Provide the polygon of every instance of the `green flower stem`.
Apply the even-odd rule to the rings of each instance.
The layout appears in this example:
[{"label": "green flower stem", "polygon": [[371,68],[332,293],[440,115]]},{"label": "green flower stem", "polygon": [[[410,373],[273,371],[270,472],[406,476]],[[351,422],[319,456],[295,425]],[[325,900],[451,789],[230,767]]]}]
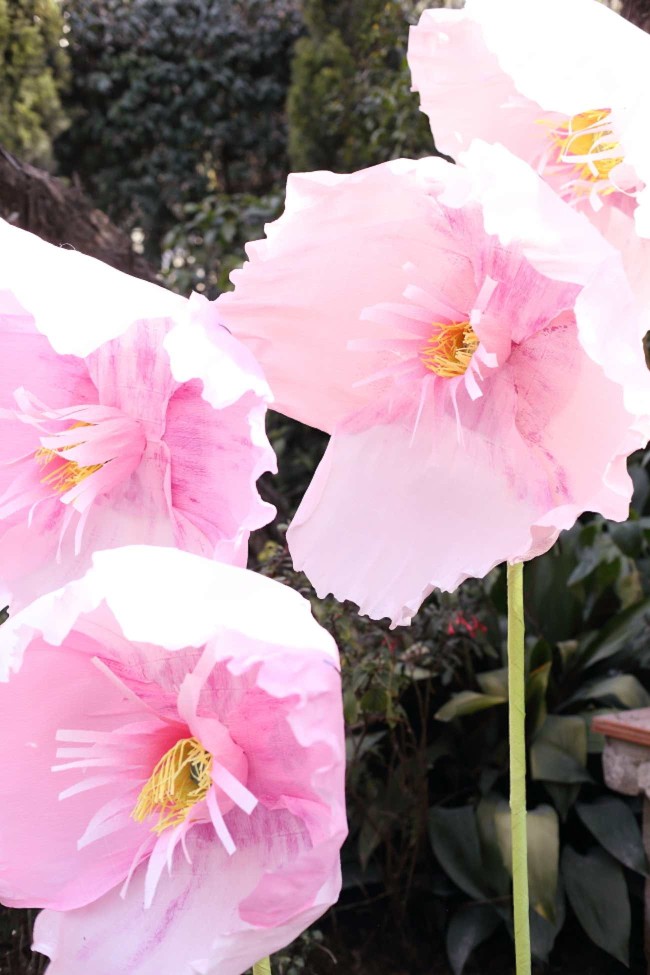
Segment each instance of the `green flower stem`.
[{"label": "green flower stem", "polygon": [[272,975],[270,958],[268,957],[256,963],[253,967],[253,975]]},{"label": "green flower stem", "polygon": [[525,676],[523,586],[523,562],[507,565],[508,625],[509,745],[510,749],[510,792],[513,898],[516,975],[530,975],[531,969],[526,814],[526,752],[525,729]]}]

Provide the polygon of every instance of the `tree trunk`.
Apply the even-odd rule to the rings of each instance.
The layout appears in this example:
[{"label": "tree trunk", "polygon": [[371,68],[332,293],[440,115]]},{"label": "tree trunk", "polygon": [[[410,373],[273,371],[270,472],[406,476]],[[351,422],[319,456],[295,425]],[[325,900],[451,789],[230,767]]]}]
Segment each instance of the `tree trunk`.
[{"label": "tree trunk", "polygon": [[94,208],[91,202],[77,186],[67,184],[46,172],[16,159],[12,154],[0,147],[0,216],[14,225],[31,232],[57,246],[70,247],[135,276],[152,281],[156,280],[155,272],[143,257],[133,251],[129,235],[115,227],[104,213]]},{"label": "tree trunk", "polygon": [[623,0],[622,12],[627,19],[642,29],[650,32],[650,0]]}]

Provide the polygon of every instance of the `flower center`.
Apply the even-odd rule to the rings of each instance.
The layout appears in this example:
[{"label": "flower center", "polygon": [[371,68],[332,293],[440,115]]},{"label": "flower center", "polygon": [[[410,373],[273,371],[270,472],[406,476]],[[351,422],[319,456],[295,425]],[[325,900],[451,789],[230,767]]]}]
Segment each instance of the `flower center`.
[{"label": "flower center", "polygon": [[[63,454],[68,451],[80,446],[81,442],[66,445],[53,449],[42,447],[37,450],[35,454],[36,461],[45,469],[41,482],[51,488],[57,493],[63,494],[82,482],[86,478],[102,468],[104,464],[95,464],[88,466],[82,466],[72,460],[66,460]],[[92,424],[81,422],[71,425],[70,430],[92,426]]]},{"label": "flower center", "polygon": [[427,369],[440,376],[450,378],[463,375],[468,368],[472,357],[479,344],[479,340],[469,322],[465,321],[450,324],[434,323],[434,332],[427,341],[419,356],[422,363]]},{"label": "flower center", "polygon": [[153,832],[160,833],[169,827],[177,826],[185,821],[193,807],[206,797],[212,783],[211,774],[213,757],[195,737],[180,740],[160,759],[140,793],[132,814],[133,819],[141,823],[152,814],[158,814],[158,820],[152,828]]},{"label": "flower center", "polygon": [[607,180],[612,170],[623,161],[620,146],[613,134],[610,121],[611,115],[609,109],[596,109],[577,114],[553,130],[552,137],[558,152],[558,160],[575,166],[577,178],[589,181]]}]

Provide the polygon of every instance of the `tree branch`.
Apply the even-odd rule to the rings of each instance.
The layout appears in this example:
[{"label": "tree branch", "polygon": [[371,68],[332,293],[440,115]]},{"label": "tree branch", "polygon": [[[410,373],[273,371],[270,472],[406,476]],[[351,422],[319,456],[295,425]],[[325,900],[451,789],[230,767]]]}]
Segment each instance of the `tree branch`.
[{"label": "tree branch", "polygon": [[54,245],[71,247],[130,274],[151,281],[156,281],[155,271],[142,256],[133,251],[129,235],[117,228],[103,212],[94,208],[91,202],[77,186],[68,184],[46,172],[21,161],[0,146],[0,217],[17,226],[34,233]]}]

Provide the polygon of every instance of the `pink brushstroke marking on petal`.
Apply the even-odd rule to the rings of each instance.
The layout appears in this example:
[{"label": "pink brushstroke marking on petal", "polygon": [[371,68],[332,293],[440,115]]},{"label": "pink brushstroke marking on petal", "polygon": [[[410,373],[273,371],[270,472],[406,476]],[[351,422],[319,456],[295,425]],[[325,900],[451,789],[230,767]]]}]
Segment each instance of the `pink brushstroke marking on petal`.
[{"label": "pink brushstroke marking on petal", "polygon": [[[337,898],[340,887],[339,849],[346,833],[344,793],[344,741],[337,651],[330,636],[315,623],[308,603],[292,590],[257,574],[168,548],[136,546],[96,553],[92,570],[54,594],[44,596],[13,616],[0,628],[0,661],[23,654],[22,665],[9,683],[0,683],[0,714],[18,736],[0,735],[0,757],[9,773],[0,780],[0,895],[7,904],[44,906],[34,944],[50,956],[52,973],[129,971],[130,975],[153,975],[162,971],[216,970],[234,975],[293,939]],[[54,676],[63,684],[53,695]]]},{"label": "pink brushstroke marking on petal", "polygon": [[[224,322],[259,354],[281,410],[331,433],[329,446],[287,534],[295,567],[304,569],[319,593],[355,600],[363,613],[407,624],[432,588],[453,589],[468,577],[484,575],[501,562],[530,558],[546,549],[584,510],[624,519],[632,485],[621,471],[628,452],[645,444],[650,433],[650,378],[642,356],[643,316],[624,273],[620,255],[576,209],[563,202],[533,170],[502,147],[476,141],[455,166],[438,159],[400,160],[344,176],[319,173],[290,177],[286,211],[267,231],[266,239],[249,248],[249,262],[233,276],[234,290],[216,301]],[[457,13],[443,10],[437,20],[441,35]],[[477,32],[460,13],[464,36],[476,38]]]},{"label": "pink brushstroke marking on petal", "polygon": [[[125,275],[84,255],[54,247],[0,220],[4,260],[0,269],[0,543],[3,553],[0,588],[14,613],[40,594],[57,588],[86,571],[95,550],[137,543],[175,546],[223,561],[245,565],[249,533],[273,518],[274,508],[259,497],[256,481],[265,471],[275,469],[275,457],[265,433],[265,412],[271,395],[257,362],[219,322],[213,305],[195,295],[191,301]],[[47,292],[46,299],[30,277],[35,266]]]}]

